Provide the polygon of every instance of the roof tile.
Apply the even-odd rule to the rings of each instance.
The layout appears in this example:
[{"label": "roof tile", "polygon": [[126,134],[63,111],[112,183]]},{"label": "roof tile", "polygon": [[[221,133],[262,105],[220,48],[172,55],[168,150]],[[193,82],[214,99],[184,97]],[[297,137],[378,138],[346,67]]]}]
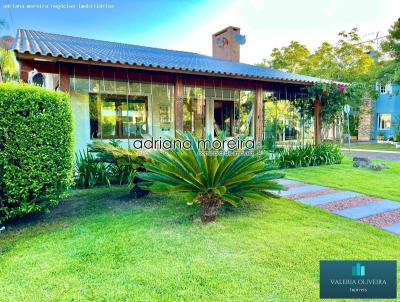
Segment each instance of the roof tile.
[{"label": "roof tile", "polygon": [[127,44],[112,42],[55,34],[46,33],[32,30],[19,29],[17,33],[17,37],[14,43],[14,50],[18,53],[26,53],[83,60],[87,60],[153,67],[182,70],[196,72],[203,72],[235,76],[242,76],[259,79],[283,80],[293,82],[319,82],[322,80],[314,77],[284,72],[279,70],[247,64],[220,60],[209,56],[188,52],[147,47]]}]

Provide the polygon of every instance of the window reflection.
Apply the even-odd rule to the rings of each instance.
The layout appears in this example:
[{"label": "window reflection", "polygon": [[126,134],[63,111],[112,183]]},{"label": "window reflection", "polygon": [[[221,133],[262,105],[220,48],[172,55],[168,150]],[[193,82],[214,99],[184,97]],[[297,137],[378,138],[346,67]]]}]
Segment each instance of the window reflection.
[{"label": "window reflection", "polygon": [[90,97],[90,118],[91,138],[140,138],[143,134],[147,133],[147,97],[130,96],[128,97],[120,95],[96,95],[92,94]]},{"label": "window reflection", "polygon": [[185,89],[185,94],[183,102],[183,130],[191,132],[198,137],[204,137],[205,133],[204,132],[206,115],[205,111],[205,107],[204,90],[201,88],[186,86]]}]

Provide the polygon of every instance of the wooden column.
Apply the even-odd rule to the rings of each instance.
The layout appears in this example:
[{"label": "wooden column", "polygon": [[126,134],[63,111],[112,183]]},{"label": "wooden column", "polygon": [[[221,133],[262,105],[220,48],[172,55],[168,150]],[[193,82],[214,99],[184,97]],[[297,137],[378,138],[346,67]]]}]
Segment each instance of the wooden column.
[{"label": "wooden column", "polygon": [[256,142],[261,142],[263,137],[263,108],[263,91],[262,87],[257,87],[255,93],[255,97],[254,118],[254,138]]},{"label": "wooden column", "polygon": [[175,131],[183,131],[183,82],[182,77],[176,77],[174,89],[174,107],[175,127]]},{"label": "wooden column", "polygon": [[61,64],[59,67],[59,72],[60,80],[59,78],[60,91],[67,92],[69,92],[70,88],[69,77],[68,73],[68,69],[66,65],[59,63]]},{"label": "wooden column", "polygon": [[22,62],[19,62],[20,66],[20,78],[23,82],[27,83],[28,82],[29,72],[33,70],[33,68],[29,66]]},{"label": "wooden column", "polygon": [[321,126],[322,128],[321,121],[321,101],[319,96],[317,96],[314,103],[314,144],[316,145],[320,143],[321,141]]}]

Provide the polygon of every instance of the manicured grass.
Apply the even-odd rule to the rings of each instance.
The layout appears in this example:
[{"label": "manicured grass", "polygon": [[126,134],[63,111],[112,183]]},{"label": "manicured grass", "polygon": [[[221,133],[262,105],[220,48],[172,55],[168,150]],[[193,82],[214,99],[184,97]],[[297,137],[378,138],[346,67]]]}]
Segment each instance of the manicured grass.
[{"label": "manicured grass", "polygon": [[352,159],[346,157],[341,165],[334,165],[282,170],[286,177],[292,179],[307,182],[307,183],[323,185],[345,190],[349,190],[373,196],[400,201],[400,163],[388,161],[373,161],[376,162],[383,162],[390,168],[382,171],[374,171],[364,168],[354,168]]},{"label": "manicured grass", "polygon": [[400,238],[365,224],[359,223],[284,199],[268,199],[262,202],[246,204],[238,208],[232,209],[227,207],[215,223],[202,225],[197,217],[198,208],[185,206],[185,195],[151,196],[136,202],[124,199],[127,190],[119,188],[76,191],[72,197],[56,208],[50,216],[39,218],[26,224],[9,227],[8,231],[0,236],[0,301],[319,301],[319,260],[324,259],[399,259]]},{"label": "manicured grass", "polygon": [[[395,151],[400,152],[400,148],[396,148],[395,145],[389,144],[360,144],[356,145],[350,145],[350,148],[353,149],[376,150],[385,151]],[[349,147],[347,145],[343,145],[343,148],[346,149]]]}]

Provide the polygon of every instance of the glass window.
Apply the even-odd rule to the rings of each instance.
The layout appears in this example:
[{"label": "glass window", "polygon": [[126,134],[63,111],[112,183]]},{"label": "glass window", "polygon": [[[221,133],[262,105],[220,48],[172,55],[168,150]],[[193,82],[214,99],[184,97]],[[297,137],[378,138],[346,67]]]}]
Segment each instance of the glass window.
[{"label": "glass window", "polygon": [[236,124],[234,132],[240,135],[251,136],[253,135],[253,121],[255,97],[255,91],[240,91],[240,94],[237,106],[235,106],[235,120]]},{"label": "glass window", "polygon": [[147,133],[147,97],[132,96],[128,97],[119,95],[103,94],[99,95],[91,94],[89,107],[90,113],[90,126],[91,138],[140,138],[143,134]]},{"label": "glass window", "polygon": [[378,117],[378,125],[379,129],[383,130],[387,129],[390,129],[391,125],[391,114],[379,114]]},{"label": "glass window", "polygon": [[187,86],[185,88],[183,103],[183,130],[191,132],[198,137],[204,137],[205,119],[205,105],[204,92],[203,88],[198,88]]},{"label": "glass window", "polygon": [[152,137],[162,137],[166,135],[174,135],[174,125],[172,120],[173,112],[173,86],[169,84],[153,84],[152,87],[151,115],[152,119]]},{"label": "glass window", "polygon": [[214,100],[214,135],[218,136],[218,131],[224,131],[228,137],[234,136],[233,125],[234,127],[234,101],[226,101]]},{"label": "glass window", "polygon": [[383,84],[376,83],[376,90],[381,94],[385,94],[386,92],[386,85],[381,85]]},{"label": "glass window", "polygon": [[73,91],[88,91],[89,89],[89,80],[88,78],[72,77],[70,81],[70,90]]}]

